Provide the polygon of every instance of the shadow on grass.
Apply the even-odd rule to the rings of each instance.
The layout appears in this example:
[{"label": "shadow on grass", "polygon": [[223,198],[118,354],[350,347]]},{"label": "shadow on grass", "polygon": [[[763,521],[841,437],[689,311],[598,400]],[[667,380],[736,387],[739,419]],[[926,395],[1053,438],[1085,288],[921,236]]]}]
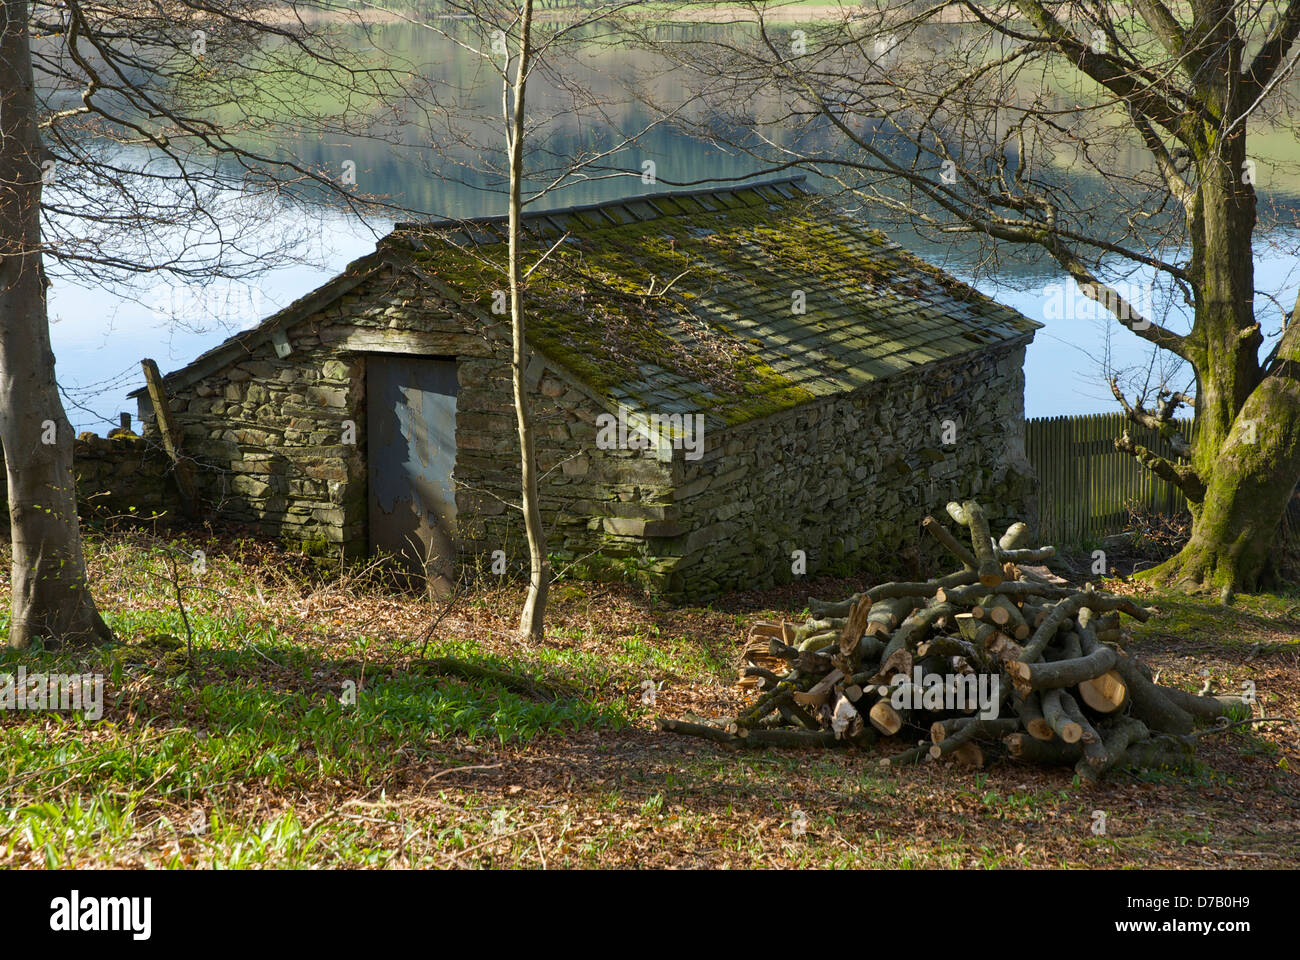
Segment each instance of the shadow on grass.
[{"label": "shadow on grass", "polygon": [[142,790],[190,799],[227,784],[255,782],[268,789],[307,788],[334,780],[364,786],[383,782],[408,766],[428,760],[449,761],[465,744],[480,741],[521,744],[546,736],[621,726],[627,722],[621,704],[595,704],[571,687],[544,682],[492,657],[438,658],[396,664],[327,656],[292,641],[259,639],[233,647],[208,646],[203,635],[220,631],[201,630],[192,663],[183,642],[157,633],[136,641],[91,650],[0,654],[0,679],[25,667],[26,674],[90,674],[104,678],[101,719],[47,711],[0,712],[0,807],[13,803],[15,790],[30,797],[83,778],[110,782],[123,791]]}]

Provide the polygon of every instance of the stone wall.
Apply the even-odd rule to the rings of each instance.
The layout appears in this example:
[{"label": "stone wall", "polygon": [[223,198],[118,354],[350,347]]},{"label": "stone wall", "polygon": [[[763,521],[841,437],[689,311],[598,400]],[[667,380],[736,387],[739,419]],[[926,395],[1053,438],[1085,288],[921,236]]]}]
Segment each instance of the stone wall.
[{"label": "stone wall", "polygon": [[[526,377],[533,390],[541,509],[548,536],[548,547],[560,567],[573,564],[575,573],[586,575],[618,574],[653,581],[662,575],[662,561],[648,551],[646,538],[673,529],[672,462],[649,450],[604,450],[597,448],[597,418],[604,410],[589,393],[560,370],[547,368],[538,357]],[[462,360],[459,365],[460,391],[457,407],[457,505],[463,562],[503,549],[511,566],[522,567],[528,559],[520,513],[505,504],[520,502],[520,459],[509,362],[495,358]]]},{"label": "stone wall", "polygon": [[[681,557],[666,589],[705,596],[742,588],[759,588],[792,580],[792,552],[804,550],[808,574],[869,570],[881,578],[951,569],[952,563],[918,526],[928,512],[944,519],[948,500],[974,497],[985,505],[992,526],[1018,519],[1036,523],[1036,501],[1032,472],[1024,451],[1023,375],[1024,343],[966,356],[868,385],[861,390],[733,428],[708,445],[700,461],[677,460],[676,504],[681,524],[692,532],[658,548]],[[945,419],[956,424],[956,444],[943,444]]]},{"label": "stone wall", "polygon": [[[73,466],[76,479],[79,512],[83,519],[110,521],[129,518],[148,520],[160,515],[171,517],[179,511],[179,494],[171,475],[171,464],[165,453],[154,443],[137,436],[118,435],[108,439],[85,431],[73,443]],[[8,526],[7,485],[3,461],[0,457],[0,523]]]},{"label": "stone wall", "polygon": [[[280,359],[269,341],[172,396],[169,404],[183,432],[183,450],[198,461],[199,492],[216,514],[261,535],[361,557],[367,552],[366,357],[378,353],[458,358],[456,485],[459,535],[463,563],[502,549],[514,568],[526,563],[527,550],[519,514],[505,504],[519,501],[519,453],[510,380],[508,331],[453,314],[450,304],[417,289],[406,275],[389,270],[345,295],[341,301],[286,328],[291,354]],[[587,389],[536,356],[527,371],[534,392],[543,515],[558,562],[582,561],[584,571],[595,572],[607,558],[632,558],[638,567],[652,566],[640,534],[669,510],[672,465],[649,451],[600,451],[594,445],[599,404]],[[144,399],[139,412],[153,431],[151,405]],[[343,443],[349,420],[357,442]]]}]

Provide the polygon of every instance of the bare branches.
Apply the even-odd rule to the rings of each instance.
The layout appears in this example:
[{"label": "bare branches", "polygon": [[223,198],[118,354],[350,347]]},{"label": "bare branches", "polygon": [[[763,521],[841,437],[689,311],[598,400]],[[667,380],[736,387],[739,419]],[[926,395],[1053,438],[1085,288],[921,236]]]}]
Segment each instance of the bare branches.
[{"label": "bare branches", "polygon": [[[380,129],[368,110],[384,96],[410,87],[397,60],[338,36],[338,23],[353,25],[355,15],[336,10],[330,22],[308,26],[296,0],[290,0],[269,17],[256,0],[174,0],[164,7],[113,1],[68,0],[57,40],[32,43],[40,122],[51,163],[43,203],[43,249],[60,275],[95,282],[130,282],[131,276],[164,273],[194,281],[246,276],[302,256],[309,229],[268,228],[267,208],[326,200],[355,210],[395,210],[393,203],[358,192],[335,165],[309,161],[289,144],[297,133],[351,140],[380,139],[397,146],[392,128]],[[43,26],[30,23],[28,31],[44,37]],[[312,104],[345,103],[343,110]]]},{"label": "bare branches", "polygon": [[[1147,410],[1140,399],[1135,406],[1130,404],[1119,387],[1117,379],[1112,377],[1109,382],[1112,393],[1123,408],[1128,420],[1153,431],[1168,443],[1176,456],[1185,461],[1191,454],[1191,446],[1179,430],[1173,417],[1180,405],[1194,406],[1194,401],[1184,393],[1160,389],[1155,412]],[[1115,448],[1134,457],[1158,476],[1181,489],[1190,501],[1199,503],[1204,499],[1206,488],[1205,483],[1192,466],[1185,462],[1177,463],[1161,456],[1140,443],[1135,442],[1126,428],[1121,437],[1115,440]]]},{"label": "bare branches", "polygon": [[1277,17],[1266,39],[1250,64],[1243,72],[1242,83],[1245,94],[1250,97],[1257,98],[1263,95],[1280,76],[1284,59],[1300,36],[1300,0],[1290,0],[1282,13]]},{"label": "bare branches", "polygon": [[1189,456],[1191,451],[1188,443],[1178,432],[1172,418],[1180,405],[1194,406],[1194,402],[1183,393],[1168,391],[1161,389],[1158,394],[1157,408],[1155,412],[1147,411],[1140,399],[1136,406],[1130,405],[1119,387],[1117,379],[1113,377],[1108,380],[1112,393],[1123,408],[1128,419],[1132,422],[1157,432],[1170,443],[1176,454],[1181,457]]},{"label": "bare branches", "polygon": [[1141,444],[1134,442],[1126,430],[1114,443],[1116,449],[1132,456],[1155,474],[1183,491],[1189,501],[1199,503],[1203,501],[1206,493],[1206,485],[1192,466],[1185,464],[1177,464],[1160,456]]},{"label": "bare branches", "polygon": [[1101,305],[1139,337],[1184,359],[1191,359],[1187,338],[1142,316],[1130,302],[1113,287],[1101,282],[1076,254],[1055,236],[1049,234],[1041,241],[1061,266],[1074,278],[1085,295]]},{"label": "bare branches", "polygon": [[1181,139],[1187,136],[1186,130],[1187,110],[1191,105],[1171,91],[1160,89],[1146,77],[1142,83],[1137,77],[1145,71],[1131,69],[1132,65],[1119,64],[1113,57],[1078,39],[1038,0],[1016,0],[1016,5],[1035,26],[1085,74],[1150,119]]}]

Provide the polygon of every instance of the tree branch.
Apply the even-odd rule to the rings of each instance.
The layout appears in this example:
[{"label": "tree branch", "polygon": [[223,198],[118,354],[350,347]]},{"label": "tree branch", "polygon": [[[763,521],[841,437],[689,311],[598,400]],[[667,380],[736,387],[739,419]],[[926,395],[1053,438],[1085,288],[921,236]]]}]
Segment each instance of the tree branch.
[{"label": "tree branch", "polygon": [[1263,45],[1250,64],[1243,72],[1243,89],[1247,96],[1259,96],[1274,78],[1291,46],[1300,35],[1300,0],[1291,0],[1285,11],[1279,16]]},{"label": "tree branch", "polygon": [[1206,486],[1192,466],[1176,464],[1156,454],[1148,448],[1133,441],[1126,430],[1121,437],[1115,439],[1114,444],[1116,449],[1132,456],[1156,475],[1180,489],[1190,502],[1199,503],[1204,501]]},{"label": "tree branch", "polygon": [[1136,407],[1129,404],[1119,387],[1116,378],[1112,377],[1109,381],[1111,391],[1123,408],[1127,419],[1134,423],[1154,431],[1169,443],[1177,456],[1185,458],[1191,455],[1190,445],[1175,425],[1171,417],[1181,403],[1192,403],[1185,394],[1163,392],[1158,411],[1154,414],[1144,408],[1140,400]]}]

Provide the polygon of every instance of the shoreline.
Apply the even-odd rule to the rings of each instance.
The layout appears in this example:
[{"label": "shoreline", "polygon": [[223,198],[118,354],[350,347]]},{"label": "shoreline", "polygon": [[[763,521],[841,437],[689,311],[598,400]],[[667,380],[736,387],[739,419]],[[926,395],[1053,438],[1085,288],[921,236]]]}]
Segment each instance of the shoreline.
[{"label": "shoreline", "polygon": [[[269,24],[301,22],[305,24],[338,23],[376,24],[466,20],[473,19],[467,14],[431,14],[412,9],[402,10],[368,6],[345,9],[317,7],[307,4],[296,7],[286,4],[270,4],[259,11],[258,18]],[[720,25],[757,22],[751,9],[743,5],[728,3],[697,5],[675,9],[671,3],[645,5],[653,9],[637,11],[630,8],[619,11],[619,15],[626,18],[667,23],[716,23]],[[860,19],[868,10],[862,5],[827,2],[811,4],[778,4],[768,11],[764,22],[779,24],[812,23],[831,23],[849,19]],[[534,23],[564,23],[579,19],[583,10],[570,8],[553,10],[537,9],[534,13]]]}]

